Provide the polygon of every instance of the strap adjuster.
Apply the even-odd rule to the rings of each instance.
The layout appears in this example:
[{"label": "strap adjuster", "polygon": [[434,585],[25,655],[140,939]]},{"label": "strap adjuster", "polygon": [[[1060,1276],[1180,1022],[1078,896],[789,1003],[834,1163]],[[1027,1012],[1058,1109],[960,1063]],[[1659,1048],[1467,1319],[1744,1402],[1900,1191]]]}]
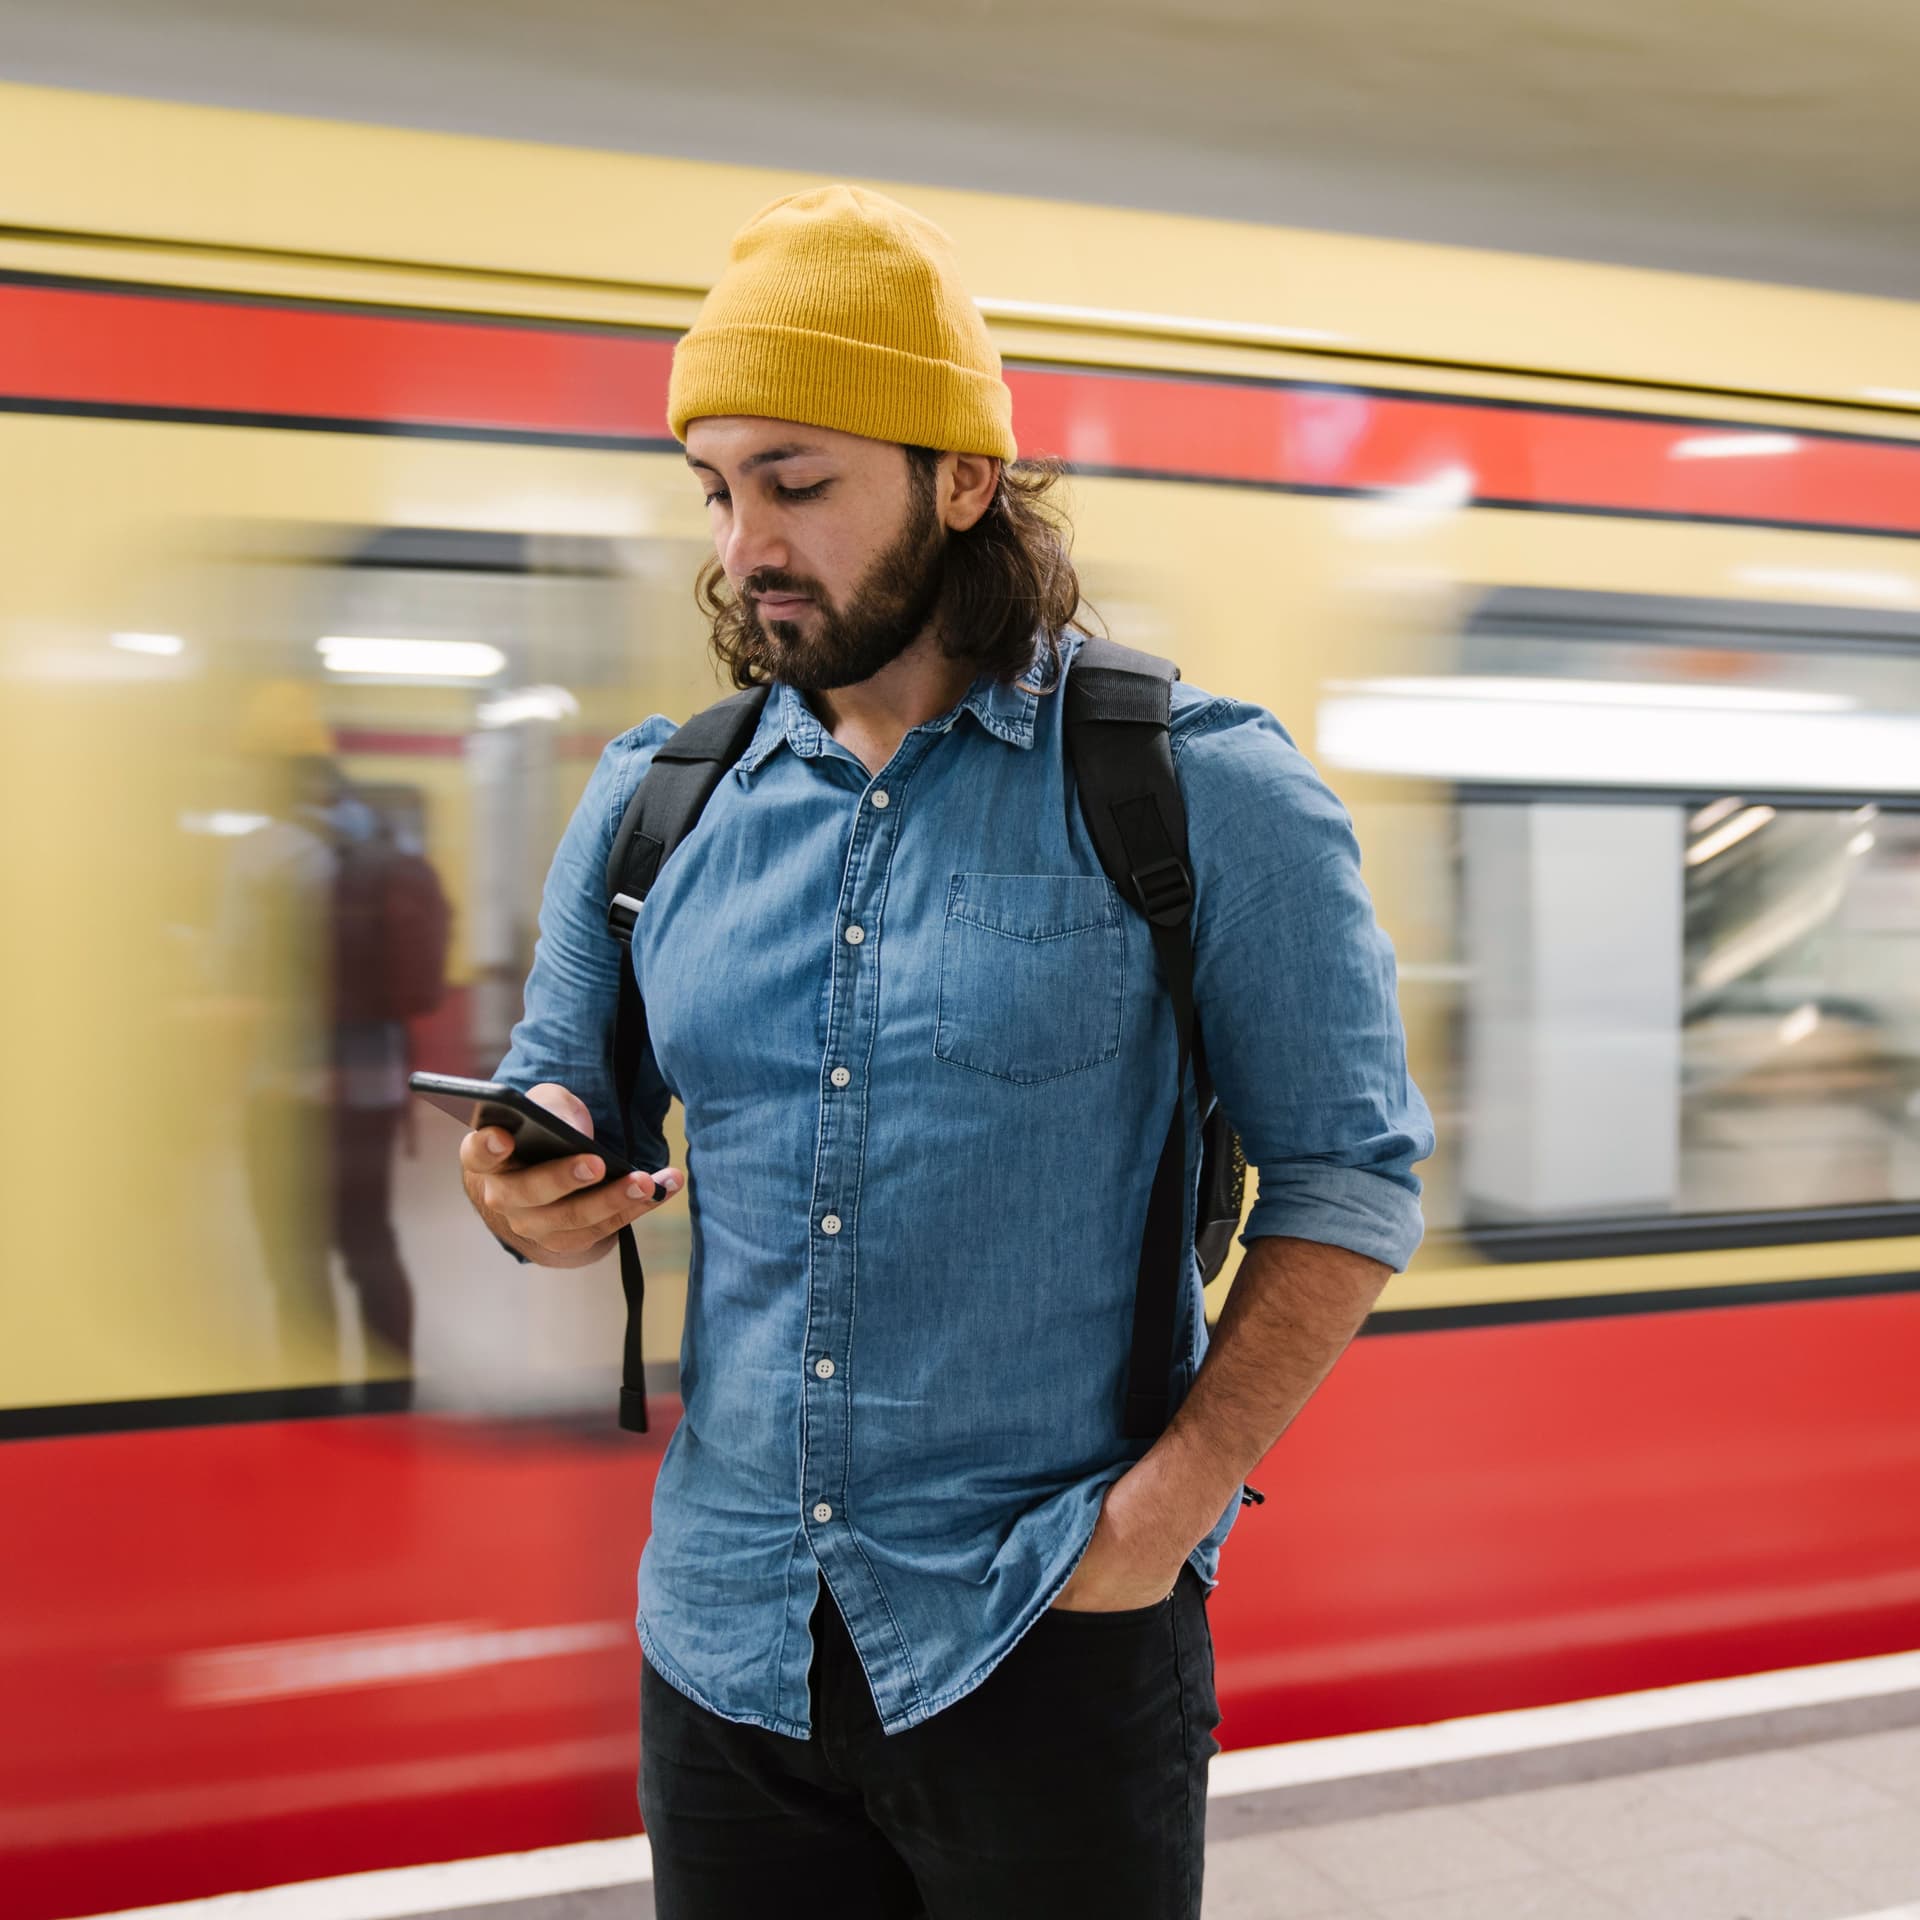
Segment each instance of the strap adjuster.
[{"label": "strap adjuster", "polygon": [[1145,915],[1152,922],[1163,925],[1179,924],[1189,916],[1194,900],[1192,880],[1186,865],[1176,857],[1169,856],[1142,869],[1130,870],[1130,878]]},{"label": "strap adjuster", "polygon": [[607,921],[609,932],[618,938],[630,941],[644,902],[622,892],[614,896],[608,908]]}]

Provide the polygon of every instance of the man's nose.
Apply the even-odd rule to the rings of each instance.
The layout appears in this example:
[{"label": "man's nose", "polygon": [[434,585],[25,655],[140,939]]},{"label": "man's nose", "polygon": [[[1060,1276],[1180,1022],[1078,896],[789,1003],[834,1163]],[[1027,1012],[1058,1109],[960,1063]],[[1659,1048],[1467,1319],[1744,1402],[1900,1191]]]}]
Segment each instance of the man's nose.
[{"label": "man's nose", "polygon": [[721,555],[723,564],[729,576],[737,582],[762,569],[785,571],[788,559],[784,539],[767,510],[757,505],[735,504]]}]

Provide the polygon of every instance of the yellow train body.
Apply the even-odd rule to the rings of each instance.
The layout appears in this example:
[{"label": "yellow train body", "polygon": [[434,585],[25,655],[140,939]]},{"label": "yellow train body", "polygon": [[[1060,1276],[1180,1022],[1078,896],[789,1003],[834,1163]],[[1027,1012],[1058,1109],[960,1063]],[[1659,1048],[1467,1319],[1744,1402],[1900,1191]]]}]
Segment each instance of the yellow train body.
[{"label": "yellow train body", "polygon": [[[7,822],[0,1002],[9,1012],[8,1097],[0,1111],[10,1280],[0,1410],[324,1387],[352,1368],[330,1332],[277,1327],[263,1293],[240,1134],[263,1047],[318,1019],[309,924],[286,927],[270,980],[235,981],[219,930],[235,850],[284,797],[288,765],[320,741],[360,785],[412,792],[455,911],[454,988],[497,995],[527,919],[539,875],[524,865],[475,894],[487,858],[473,690],[328,676],[311,646],[359,588],[349,561],[385,529],[420,529],[520,543],[527,564],[462,598],[451,575],[352,610],[362,629],[382,606],[475,633],[502,621],[572,704],[550,750],[515,773],[529,843],[550,850],[604,739],[654,710],[682,716],[716,691],[689,588],[706,534],[698,494],[673,451],[530,436],[349,430],[325,421],[14,394],[0,371],[0,804]],[[1715,431],[1912,445],[1920,473],[1920,313],[1894,302],[898,186],[952,233],[1008,362],[1037,368],[1391,393],[1573,418],[1678,419]],[[95,285],[315,311],[455,316],[496,326],[671,333],[689,322],[737,224],[800,176],[0,87],[0,288]],[[1459,633],[1488,589],[1881,611],[1920,607],[1920,544],[1888,529],[1509,505],[1109,470],[1086,458],[1072,493],[1085,585],[1115,637],[1175,656],[1192,683],[1262,701],[1316,754],[1330,686],[1453,672]],[[606,1389],[620,1348],[614,1267],[531,1275],[505,1261],[463,1207],[447,1123],[425,1112],[399,1165],[398,1223],[448,1405],[557,1406]],[[1495,1260],[1462,1231],[1444,990],[1408,997],[1416,1077],[1447,1094],[1431,1182],[1440,1231],[1382,1303],[1388,1313],[1858,1278],[1920,1268],[1920,1236],[1836,1229],[1648,1251],[1594,1246]],[[1436,885],[1453,814],[1444,784],[1327,764],[1355,815],[1380,911],[1411,979],[1446,984],[1458,928]],[[646,1229],[655,1360],[677,1354],[687,1229],[666,1216]],[[297,1178],[275,1204],[312,1207]]]}]

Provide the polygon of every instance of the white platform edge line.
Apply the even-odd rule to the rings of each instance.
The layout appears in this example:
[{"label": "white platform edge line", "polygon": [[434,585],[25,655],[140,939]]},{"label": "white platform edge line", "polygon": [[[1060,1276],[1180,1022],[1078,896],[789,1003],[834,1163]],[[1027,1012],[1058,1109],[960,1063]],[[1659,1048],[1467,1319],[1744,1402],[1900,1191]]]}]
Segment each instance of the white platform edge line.
[{"label": "white platform edge line", "polygon": [[518,1853],[367,1872],[122,1911],[112,1920],[391,1920],[535,1897],[651,1882],[651,1848],[644,1834]]},{"label": "white platform edge line", "polygon": [[[1400,1728],[1224,1753],[1212,1762],[1209,1798],[1225,1798],[1278,1788],[1405,1771],[1415,1767],[1537,1750],[1789,1709],[1920,1690],[1920,1651],[1696,1683]],[[521,1899],[652,1881],[650,1844],[641,1836],[349,1875],[93,1916],[89,1920],[395,1920]],[[1851,1917],[1856,1920],[1920,1920],[1920,1903]]]},{"label": "white platform edge line", "polygon": [[1212,1762],[1210,1799],[1409,1769],[1416,1767],[1517,1753],[1816,1705],[1920,1690],[1919,1651],[1702,1682],[1399,1728],[1224,1753]]}]

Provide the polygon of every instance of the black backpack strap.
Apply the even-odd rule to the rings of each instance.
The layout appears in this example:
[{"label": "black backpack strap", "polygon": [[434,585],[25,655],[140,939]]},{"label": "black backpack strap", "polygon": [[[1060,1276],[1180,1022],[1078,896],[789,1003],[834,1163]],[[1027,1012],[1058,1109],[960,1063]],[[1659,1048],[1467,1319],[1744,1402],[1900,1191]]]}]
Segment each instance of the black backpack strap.
[{"label": "black backpack strap", "polygon": [[1152,1186],[1140,1254],[1123,1428],[1126,1438],[1155,1439],[1170,1418],[1169,1375],[1187,1264],[1182,1231],[1186,1161],[1182,1101],[1189,1059],[1197,1059],[1202,1114],[1211,1103],[1203,1067],[1195,1056],[1194,961],[1190,921],[1194,897],[1185,811],[1173,763],[1169,734],[1172,682],[1180,676],[1175,663],[1094,637],[1084,641],[1066,677],[1064,735],[1085,821],[1106,872],[1132,906],[1146,918],[1173,999],[1178,1053],[1174,1112]]},{"label": "black backpack strap", "polygon": [[[689,719],[660,747],[626,807],[615,835],[606,870],[609,930],[623,950],[613,1049],[616,1108],[623,1134],[630,1125],[630,1106],[646,1035],[645,1011],[629,951],[638,916],[665,860],[693,828],[722,777],[741,758],[756,731],[769,690],[762,685],[723,699]],[[629,1224],[618,1235],[622,1286],[627,1309],[619,1424],[631,1432],[648,1430],[642,1333],[644,1276],[633,1230]]]}]

